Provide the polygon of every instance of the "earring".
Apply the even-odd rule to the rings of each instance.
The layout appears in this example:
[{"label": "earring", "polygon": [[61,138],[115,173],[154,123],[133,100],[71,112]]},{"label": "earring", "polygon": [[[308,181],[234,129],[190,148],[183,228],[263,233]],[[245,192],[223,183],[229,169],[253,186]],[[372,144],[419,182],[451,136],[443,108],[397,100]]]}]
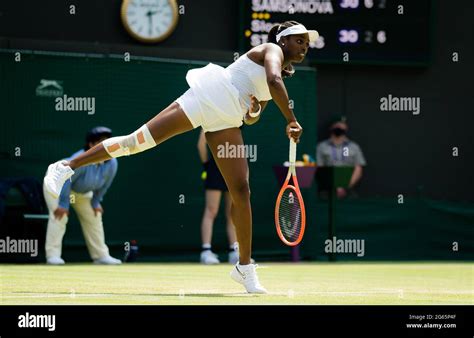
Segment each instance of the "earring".
[{"label": "earring", "polygon": [[285,43],[282,43],[282,46],[285,46]]}]

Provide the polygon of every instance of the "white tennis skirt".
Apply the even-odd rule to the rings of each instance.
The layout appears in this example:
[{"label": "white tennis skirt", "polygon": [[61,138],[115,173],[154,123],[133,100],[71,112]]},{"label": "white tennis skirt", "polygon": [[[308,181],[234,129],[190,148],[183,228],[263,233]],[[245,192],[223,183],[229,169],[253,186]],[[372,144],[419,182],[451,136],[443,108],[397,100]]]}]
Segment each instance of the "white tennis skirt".
[{"label": "white tennis skirt", "polygon": [[202,127],[205,132],[212,132],[241,126],[243,122],[243,118],[246,111],[245,106],[240,100],[239,91],[235,88],[230,79],[229,75],[223,67],[211,63],[204,67],[190,70],[185,77],[190,87],[191,88],[175,101],[180,105],[192,124],[194,128]]}]

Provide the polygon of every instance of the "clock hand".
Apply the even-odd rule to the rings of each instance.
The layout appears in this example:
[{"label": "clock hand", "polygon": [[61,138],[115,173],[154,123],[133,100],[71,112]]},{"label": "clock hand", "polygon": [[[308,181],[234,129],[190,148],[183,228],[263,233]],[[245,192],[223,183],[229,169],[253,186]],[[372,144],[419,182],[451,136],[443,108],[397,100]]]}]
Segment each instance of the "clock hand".
[{"label": "clock hand", "polygon": [[148,16],[149,26],[149,34],[151,37],[152,33],[152,26],[153,28],[152,19],[152,15],[148,15],[149,11],[147,14]]}]

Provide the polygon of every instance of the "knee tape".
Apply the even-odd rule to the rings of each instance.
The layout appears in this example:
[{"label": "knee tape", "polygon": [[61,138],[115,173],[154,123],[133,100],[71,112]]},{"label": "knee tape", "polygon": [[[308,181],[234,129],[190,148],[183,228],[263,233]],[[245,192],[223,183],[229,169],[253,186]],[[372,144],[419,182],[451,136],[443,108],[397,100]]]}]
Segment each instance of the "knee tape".
[{"label": "knee tape", "polygon": [[142,152],[156,146],[156,144],[149,130],[145,124],[141,128],[129,135],[125,136],[114,137],[107,139],[103,141],[103,145],[105,149],[110,156],[115,158],[118,157],[132,155],[137,153]]}]

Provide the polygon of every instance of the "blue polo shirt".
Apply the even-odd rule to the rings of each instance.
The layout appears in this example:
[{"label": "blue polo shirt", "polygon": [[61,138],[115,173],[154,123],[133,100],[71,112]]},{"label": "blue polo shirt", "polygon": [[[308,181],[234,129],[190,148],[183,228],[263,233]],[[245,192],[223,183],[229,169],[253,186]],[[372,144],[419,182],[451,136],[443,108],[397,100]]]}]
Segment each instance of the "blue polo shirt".
[{"label": "blue polo shirt", "polygon": [[[110,187],[117,172],[118,162],[114,157],[112,159],[100,164],[93,164],[76,169],[74,174],[71,179],[66,181],[62,189],[59,199],[59,207],[69,209],[71,190],[78,193],[86,193],[92,191],[93,195],[91,202],[92,208],[97,208],[102,200],[108,189]],[[79,150],[66,160],[70,160],[75,158],[84,152],[84,150]]]}]

